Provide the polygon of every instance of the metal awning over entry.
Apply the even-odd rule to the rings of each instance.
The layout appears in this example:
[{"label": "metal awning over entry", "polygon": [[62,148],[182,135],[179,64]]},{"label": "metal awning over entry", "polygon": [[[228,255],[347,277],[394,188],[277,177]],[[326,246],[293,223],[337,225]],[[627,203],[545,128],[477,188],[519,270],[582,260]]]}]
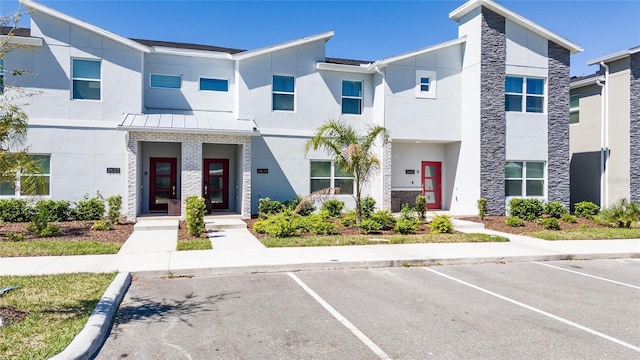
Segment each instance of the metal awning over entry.
[{"label": "metal awning over entry", "polygon": [[237,119],[232,112],[179,110],[146,108],[144,113],[139,114],[126,113],[117,128],[121,130],[147,132],[172,132],[195,133],[208,133],[242,135],[257,136],[260,134],[254,121],[250,119]]}]

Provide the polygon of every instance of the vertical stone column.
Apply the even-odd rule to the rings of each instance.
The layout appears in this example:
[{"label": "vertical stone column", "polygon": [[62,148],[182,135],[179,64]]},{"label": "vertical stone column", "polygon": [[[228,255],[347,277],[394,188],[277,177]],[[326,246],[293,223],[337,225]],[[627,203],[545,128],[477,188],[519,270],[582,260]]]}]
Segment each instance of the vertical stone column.
[{"label": "vertical stone column", "polygon": [[202,137],[196,134],[186,134],[182,139],[181,160],[182,158],[181,169],[181,190],[180,194],[181,200],[181,218],[185,218],[186,214],[186,198],[192,195],[202,196],[201,186],[202,182],[203,162]]},{"label": "vertical stone column", "polygon": [[481,64],[480,95],[481,99],[480,132],[481,153],[480,158],[480,196],[487,200],[487,210],[489,215],[505,215],[505,178],[506,142],[505,84],[506,54],[505,18],[483,7],[482,12],[481,37]]},{"label": "vertical stone column", "polygon": [[383,203],[382,209],[391,210],[391,176],[392,170],[391,165],[392,153],[392,149],[391,140],[382,148],[382,174],[383,188],[382,186],[383,194]]},{"label": "vertical stone column", "polygon": [[552,42],[548,42],[548,81],[547,85],[548,93],[548,108],[547,112],[548,122],[548,153],[547,174],[548,182],[547,186],[548,192],[548,201],[561,201],[568,209],[570,205],[570,164],[569,141],[570,83],[569,69],[570,65],[570,54],[568,50]]},{"label": "vertical stone column", "polygon": [[242,150],[242,197],[241,214],[242,218],[247,219],[251,217],[251,137],[245,137],[242,145],[243,149]]},{"label": "vertical stone column", "polygon": [[635,202],[640,202],[640,53],[630,54],[630,201]]},{"label": "vertical stone column", "polygon": [[137,214],[138,199],[137,198],[137,170],[138,142],[134,134],[127,132],[126,136],[125,136],[127,148],[126,158],[127,166],[127,182],[124,207],[127,218],[131,221],[135,221]]}]

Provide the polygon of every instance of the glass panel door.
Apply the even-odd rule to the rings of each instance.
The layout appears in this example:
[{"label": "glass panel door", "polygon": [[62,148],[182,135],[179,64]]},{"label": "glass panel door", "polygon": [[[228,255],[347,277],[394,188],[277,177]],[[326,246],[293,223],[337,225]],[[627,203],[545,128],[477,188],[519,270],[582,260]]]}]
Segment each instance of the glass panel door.
[{"label": "glass panel door", "polygon": [[203,196],[207,203],[208,210],[225,210],[229,208],[228,200],[229,194],[228,184],[229,180],[229,159],[204,159],[204,164],[203,168],[204,172],[203,177]]},{"label": "glass panel door", "polygon": [[422,188],[423,196],[425,196],[427,204],[427,209],[441,209],[441,162],[430,162],[422,161]]},{"label": "glass panel door", "polygon": [[176,173],[177,162],[177,158],[150,158],[150,187],[149,210],[164,211],[168,210],[169,199],[175,199],[177,191],[176,187],[177,171]]}]

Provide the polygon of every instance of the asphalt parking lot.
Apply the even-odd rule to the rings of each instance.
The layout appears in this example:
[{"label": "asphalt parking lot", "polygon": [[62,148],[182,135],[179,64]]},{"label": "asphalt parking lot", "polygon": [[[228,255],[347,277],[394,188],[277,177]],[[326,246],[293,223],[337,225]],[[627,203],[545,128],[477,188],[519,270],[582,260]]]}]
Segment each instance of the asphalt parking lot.
[{"label": "asphalt parking lot", "polygon": [[387,268],[234,275],[177,279],[143,278],[135,279],[121,306],[111,333],[97,359],[353,359],[506,359],[640,359],[640,259],[616,260],[565,261],[399,268]]}]

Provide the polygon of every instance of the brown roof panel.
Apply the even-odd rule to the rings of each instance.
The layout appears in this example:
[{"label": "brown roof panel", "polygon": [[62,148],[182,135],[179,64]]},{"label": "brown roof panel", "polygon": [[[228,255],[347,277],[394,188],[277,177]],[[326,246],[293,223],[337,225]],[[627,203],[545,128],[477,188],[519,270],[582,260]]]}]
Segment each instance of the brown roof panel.
[{"label": "brown roof panel", "polygon": [[[30,29],[28,28],[17,28],[13,29],[13,35],[15,36],[26,37],[30,37]],[[12,29],[12,27],[8,26],[1,26],[0,29],[0,35],[7,35]]]},{"label": "brown roof panel", "polygon": [[153,40],[140,39],[130,38],[132,40],[149,47],[156,46],[169,47],[173,48],[186,49],[208,51],[222,52],[225,53],[234,54],[246,51],[246,50],[214,46],[198,44],[185,43]]},{"label": "brown roof panel", "polygon": [[373,63],[371,61],[359,60],[348,59],[338,58],[326,57],[325,60],[326,64],[327,63],[358,66],[360,65]]}]

